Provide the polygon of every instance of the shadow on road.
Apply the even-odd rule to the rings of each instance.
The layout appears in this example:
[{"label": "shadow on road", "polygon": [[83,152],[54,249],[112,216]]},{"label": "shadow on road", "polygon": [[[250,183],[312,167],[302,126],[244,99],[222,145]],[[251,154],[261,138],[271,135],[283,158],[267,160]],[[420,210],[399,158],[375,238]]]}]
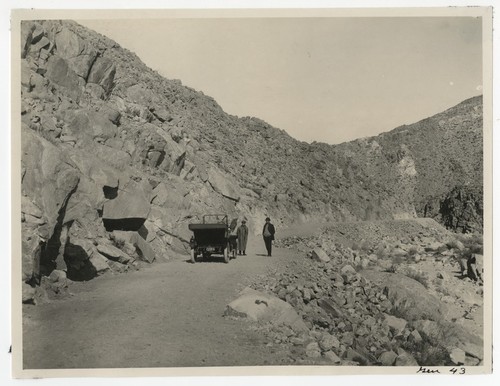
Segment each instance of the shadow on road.
[{"label": "shadow on road", "polygon": [[191,264],[213,263],[224,263],[224,258],[221,256],[213,256],[215,257],[203,258],[199,260],[194,263],[191,262],[191,259],[184,260],[184,262]]}]

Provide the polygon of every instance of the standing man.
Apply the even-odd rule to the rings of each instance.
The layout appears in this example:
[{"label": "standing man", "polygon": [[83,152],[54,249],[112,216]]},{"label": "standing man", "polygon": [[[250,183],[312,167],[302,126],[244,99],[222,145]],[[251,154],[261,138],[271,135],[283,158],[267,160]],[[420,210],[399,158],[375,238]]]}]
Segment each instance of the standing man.
[{"label": "standing man", "polygon": [[239,226],[237,231],[238,241],[238,250],[239,248],[238,254],[241,255],[246,255],[246,248],[248,237],[248,228],[246,225],[246,220],[242,220],[242,223],[240,227]]},{"label": "standing man", "polygon": [[274,240],[275,229],[273,224],[270,222],[270,218],[268,216],[265,220],[265,225],[264,225],[262,233],[265,244],[268,254],[268,256],[272,256],[271,251],[272,253],[272,240]]}]

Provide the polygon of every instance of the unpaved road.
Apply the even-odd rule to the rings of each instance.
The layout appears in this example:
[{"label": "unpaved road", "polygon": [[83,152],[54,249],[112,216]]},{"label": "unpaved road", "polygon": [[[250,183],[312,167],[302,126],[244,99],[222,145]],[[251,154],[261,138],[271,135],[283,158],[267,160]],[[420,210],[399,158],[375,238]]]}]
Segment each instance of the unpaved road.
[{"label": "unpaved road", "polygon": [[286,352],[277,352],[275,348],[266,346],[263,337],[249,327],[249,322],[223,317],[226,305],[237,297],[238,291],[258,276],[267,273],[269,269],[298,256],[293,251],[273,248],[273,257],[267,257],[262,239],[258,237],[250,237],[247,256],[239,256],[228,264],[216,260],[192,264],[185,260],[176,260],[152,265],[140,271],[120,275],[100,277],[89,282],[75,285],[74,289],[83,288],[70,298],[36,306],[24,305],[23,341],[24,368],[103,368],[160,367],[274,365],[289,363]]}]

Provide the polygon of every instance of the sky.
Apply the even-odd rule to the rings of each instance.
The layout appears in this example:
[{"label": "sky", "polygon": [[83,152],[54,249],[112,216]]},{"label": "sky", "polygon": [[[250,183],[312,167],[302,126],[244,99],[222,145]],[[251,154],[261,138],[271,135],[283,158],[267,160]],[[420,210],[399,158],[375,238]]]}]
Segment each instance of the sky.
[{"label": "sky", "polygon": [[335,144],[388,131],[403,124],[410,124],[440,112],[468,98],[482,93],[482,77],[481,20],[473,17],[315,17],[311,18],[261,18],[82,20],[78,22],[112,39],[138,55],[146,64],[167,78],[180,79],[182,83],[213,97],[227,113],[239,116],[255,116],[289,133],[294,138],[308,142],[317,141]]}]

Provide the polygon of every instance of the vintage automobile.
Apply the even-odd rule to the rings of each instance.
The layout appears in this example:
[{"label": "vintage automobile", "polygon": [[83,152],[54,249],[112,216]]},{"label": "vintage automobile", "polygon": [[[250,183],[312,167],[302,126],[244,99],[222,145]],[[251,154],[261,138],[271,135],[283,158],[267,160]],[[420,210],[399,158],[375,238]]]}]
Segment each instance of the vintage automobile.
[{"label": "vintage automobile", "polygon": [[194,263],[208,258],[212,255],[222,255],[225,263],[229,262],[231,258],[236,258],[236,248],[232,248],[229,238],[230,229],[227,215],[223,214],[208,214],[202,216],[202,221],[199,223],[192,223],[188,225],[189,229],[194,233],[190,240],[191,256],[191,262]]}]

